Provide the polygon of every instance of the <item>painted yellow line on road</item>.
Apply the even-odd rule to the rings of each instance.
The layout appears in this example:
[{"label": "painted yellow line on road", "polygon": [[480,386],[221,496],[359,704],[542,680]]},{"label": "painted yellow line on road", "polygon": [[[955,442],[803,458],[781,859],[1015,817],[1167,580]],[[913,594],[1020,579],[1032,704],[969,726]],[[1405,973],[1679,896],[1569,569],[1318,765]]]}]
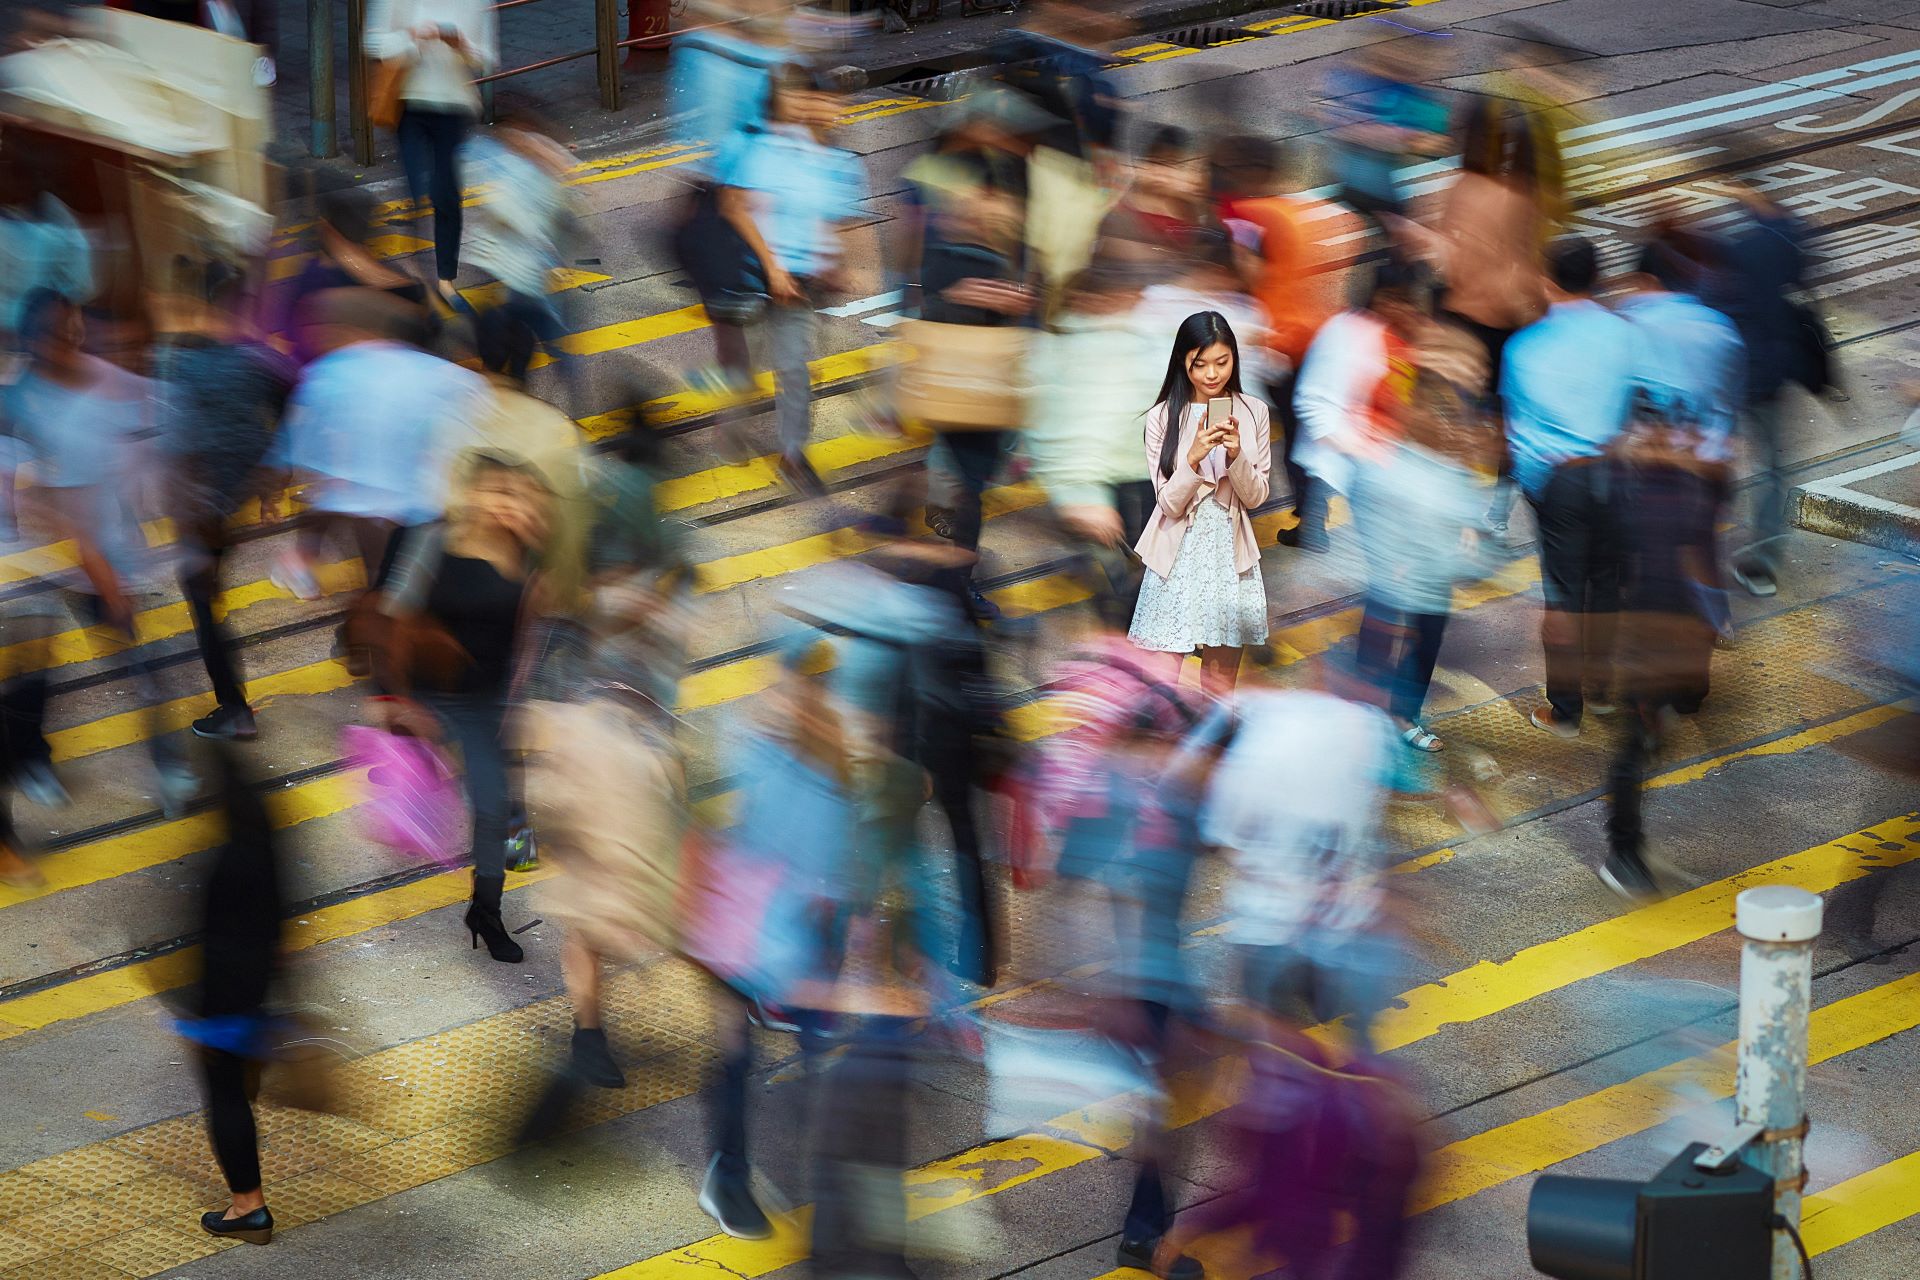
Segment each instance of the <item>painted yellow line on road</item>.
[{"label": "painted yellow line on road", "polygon": [[[124,712],[46,734],[55,762],[66,762],[143,741],[155,735],[179,730],[214,709],[215,701],[210,692],[165,702],[154,708]],[[266,714],[275,698],[323,694],[351,687],[356,683],[342,662],[329,659],[248,681],[245,687],[246,700],[258,711]]]},{"label": "painted yellow line on road", "polygon": [[1920,812],[1901,815],[1805,851],[1774,860],[1610,920],[1525,949],[1506,960],[1481,963],[1445,979],[1404,993],[1375,1021],[1373,1034],[1380,1049],[1392,1050],[1424,1040],[1452,1024],[1474,1022],[1572,984],[1719,934],[1732,926],[1734,901],[1742,890],[1759,885],[1791,885],[1818,894],[1884,869],[1920,859]]},{"label": "painted yellow line on road", "polygon": [[[665,312],[572,333],[559,340],[561,349],[572,356],[592,356],[710,327],[705,308],[700,303]],[[538,368],[552,361],[542,352],[530,367]]]},{"label": "painted yellow line on road", "polygon": [[1809,1254],[1816,1255],[1835,1249],[1920,1213],[1920,1152],[1916,1152],[1843,1181],[1804,1200],[1801,1233]]},{"label": "painted yellow line on road", "polygon": [[1648,780],[1644,789],[1656,789],[1693,782],[1738,760],[1794,754],[1809,747],[1822,745],[1891,722],[1911,713],[1912,709],[1905,701],[1867,709],[1812,728],[1726,754],[1700,763],[1671,770]]},{"label": "painted yellow line on road", "polygon": [[[1560,1105],[1446,1145],[1433,1154],[1410,1211],[1425,1212],[1543,1170],[1733,1095],[1738,1044],[1729,1043]],[[1814,1009],[1809,1022],[1808,1063],[1821,1063],[1920,1027],[1920,974],[1914,974]]]},{"label": "painted yellow line on road", "polygon": [[[16,674],[75,664],[123,652],[130,647],[115,631],[103,625],[66,630],[40,639],[20,641],[0,648],[0,668]],[[135,642],[141,645],[190,633],[193,626],[187,604],[183,601],[137,612],[134,618]],[[225,590],[214,599],[215,618],[224,618],[237,611],[269,601],[294,599],[291,595],[264,579]],[[357,588],[363,580],[358,560],[321,565],[315,574],[325,592],[330,593]]]}]

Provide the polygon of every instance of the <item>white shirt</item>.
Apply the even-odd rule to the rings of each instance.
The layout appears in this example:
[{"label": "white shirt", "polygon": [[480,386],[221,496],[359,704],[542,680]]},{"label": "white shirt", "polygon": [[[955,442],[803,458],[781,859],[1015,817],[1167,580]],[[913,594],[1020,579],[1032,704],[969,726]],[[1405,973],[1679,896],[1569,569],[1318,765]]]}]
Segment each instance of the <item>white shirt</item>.
[{"label": "white shirt", "polygon": [[[400,60],[414,64],[400,92],[404,101],[429,109],[479,115],[481,101],[474,77],[491,73],[499,64],[497,21],[489,0],[369,0],[365,46],[369,55],[382,60]],[[478,65],[470,64],[446,42],[437,39],[417,41],[412,33],[420,26],[455,28],[471,47]]]},{"label": "white shirt", "polygon": [[1296,413],[1302,425],[1303,438],[1296,447],[1295,458],[1309,473],[1343,494],[1351,488],[1356,447],[1367,428],[1366,416],[1374,389],[1386,369],[1385,323],[1365,312],[1349,310],[1333,316],[1320,328],[1305,356],[1294,393]]}]

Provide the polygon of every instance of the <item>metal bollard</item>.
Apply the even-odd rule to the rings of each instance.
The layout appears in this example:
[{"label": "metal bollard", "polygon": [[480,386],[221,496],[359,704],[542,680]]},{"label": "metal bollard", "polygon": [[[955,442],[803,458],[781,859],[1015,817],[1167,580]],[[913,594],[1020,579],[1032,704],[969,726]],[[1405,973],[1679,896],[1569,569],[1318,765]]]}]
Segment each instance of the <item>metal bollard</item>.
[{"label": "metal bollard", "polygon": [[336,154],[336,103],[333,37],[333,0],[307,0],[308,32],[310,63],[309,74],[310,82],[309,93],[311,126],[310,153],[315,158],[330,158]]},{"label": "metal bollard", "polygon": [[[1736,926],[1745,941],[1741,962],[1739,1048],[1735,1117],[1738,1130],[1754,1134],[1748,1162],[1774,1178],[1775,1213],[1798,1230],[1805,1180],[1801,1154],[1807,1129],[1805,1098],[1813,943],[1821,930],[1823,905],[1819,896],[1794,887],[1774,885],[1743,891],[1736,900]],[[1772,1280],[1794,1280],[1800,1273],[1799,1255],[1787,1231],[1777,1227],[1773,1233]]]}]

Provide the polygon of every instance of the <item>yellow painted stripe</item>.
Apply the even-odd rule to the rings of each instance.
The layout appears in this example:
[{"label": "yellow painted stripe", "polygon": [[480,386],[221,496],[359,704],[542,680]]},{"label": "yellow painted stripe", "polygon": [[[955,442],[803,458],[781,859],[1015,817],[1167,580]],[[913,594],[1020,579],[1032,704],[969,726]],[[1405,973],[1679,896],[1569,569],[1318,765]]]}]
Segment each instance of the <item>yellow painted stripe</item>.
[{"label": "yellow painted stripe", "polygon": [[1846,1180],[1804,1200],[1801,1228],[1802,1238],[1810,1254],[1817,1255],[1839,1247],[1920,1213],[1920,1152],[1916,1152]]},{"label": "yellow painted stripe", "polygon": [[[1732,1095],[1738,1044],[1730,1043],[1541,1112],[1449,1144],[1434,1153],[1410,1210],[1417,1213],[1455,1202],[1650,1129],[1666,1121]],[[1914,974],[1813,1010],[1809,1023],[1808,1064],[1824,1062],[1920,1026],[1920,974]]]},{"label": "yellow painted stripe", "polygon": [[[165,702],[154,708],[124,712],[47,734],[55,762],[69,761],[146,740],[157,730],[164,733],[180,730],[215,707],[211,692]],[[247,700],[258,711],[265,712],[277,697],[318,695],[352,687],[355,682],[343,663],[329,659],[249,681],[244,688]]]},{"label": "yellow painted stripe", "polygon": [[1673,769],[1647,781],[1645,789],[1656,789],[1693,782],[1738,760],[1787,755],[1877,727],[1911,713],[1913,707],[1904,701],[1868,709],[1771,741],[1738,750],[1697,764]]},{"label": "yellow painted stripe", "polygon": [[[1082,1164],[1105,1158],[1106,1153],[1094,1147],[1036,1133],[997,1140],[908,1170],[904,1178],[908,1221],[917,1221]],[[672,1280],[676,1277],[712,1276],[716,1273],[755,1278],[800,1262],[808,1256],[811,1205],[776,1220],[776,1235],[765,1241],[739,1241],[721,1234],[605,1273],[597,1280]]]},{"label": "yellow painted stripe", "polygon": [[[693,305],[657,314],[598,327],[567,335],[559,341],[561,348],[569,354],[579,356],[596,355],[707,328],[709,323],[704,306]],[[543,352],[531,367],[538,367],[550,362]]]},{"label": "yellow painted stripe", "polygon": [[1791,885],[1821,894],[1882,869],[1920,859],[1920,814],[1905,814],[1785,858],[1780,858],[1676,896],[1524,950],[1504,961],[1484,962],[1444,980],[1403,993],[1375,1023],[1373,1036],[1385,1051],[1416,1043],[1452,1024],[1474,1022],[1572,984],[1710,937],[1732,927],[1734,900],[1742,890],[1759,885]]},{"label": "yellow painted stripe", "polygon": [[[21,641],[0,648],[0,669],[21,673],[80,663],[124,651],[129,646],[108,627],[73,628],[41,639]],[[137,643],[144,644],[189,633],[193,629],[187,605],[183,601],[138,612],[133,620]],[[216,619],[266,601],[294,599],[264,579],[225,590],[214,599]],[[356,588],[363,582],[358,559],[320,566],[315,574],[325,592],[331,593]]]},{"label": "yellow painted stripe", "polygon": [[[612,280],[609,275],[573,268],[558,268],[550,277],[549,293],[558,293]],[[505,302],[510,290],[503,284],[497,282],[460,290],[461,296],[478,309],[487,309]],[[432,247],[427,242],[422,242],[422,247]]]},{"label": "yellow painted stripe", "polygon": [[[0,1003],[0,1036],[8,1029],[33,1030],[127,1004],[188,985],[199,976],[202,950],[196,945],[161,957],[82,978],[53,988]],[[466,871],[452,871],[314,911],[284,925],[282,949],[295,952],[359,934],[465,901],[471,893],[471,879]],[[550,867],[509,876],[510,891],[542,881],[554,873]]]},{"label": "yellow painted stripe", "polygon": [[[213,848],[223,839],[224,821],[218,814],[207,811],[39,857],[35,864],[47,882],[44,887],[28,890],[0,884],[0,907],[168,863]],[[359,773],[327,776],[268,794],[268,811],[276,827],[283,829],[346,811],[359,802],[363,795]]]}]

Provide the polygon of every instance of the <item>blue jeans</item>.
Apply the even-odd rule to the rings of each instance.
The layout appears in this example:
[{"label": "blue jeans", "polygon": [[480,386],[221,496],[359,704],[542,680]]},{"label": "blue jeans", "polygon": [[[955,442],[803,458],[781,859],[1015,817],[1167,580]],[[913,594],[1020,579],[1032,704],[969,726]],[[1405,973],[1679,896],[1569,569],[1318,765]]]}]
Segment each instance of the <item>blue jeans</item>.
[{"label": "blue jeans", "polygon": [[418,206],[424,198],[431,201],[437,278],[452,281],[457,275],[462,228],[462,190],[457,160],[459,148],[472,128],[472,118],[464,113],[433,110],[406,103],[396,130],[410,198]]},{"label": "blue jeans", "polygon": [[450,743],[458,747],[462,758],[462,772],[472,814],[472,843],[470,856],[476,880],[504,881],[508,807],[508,783],[501,733],[505,707],[499,695],[425,693],[422,699],[440,720]]}]

